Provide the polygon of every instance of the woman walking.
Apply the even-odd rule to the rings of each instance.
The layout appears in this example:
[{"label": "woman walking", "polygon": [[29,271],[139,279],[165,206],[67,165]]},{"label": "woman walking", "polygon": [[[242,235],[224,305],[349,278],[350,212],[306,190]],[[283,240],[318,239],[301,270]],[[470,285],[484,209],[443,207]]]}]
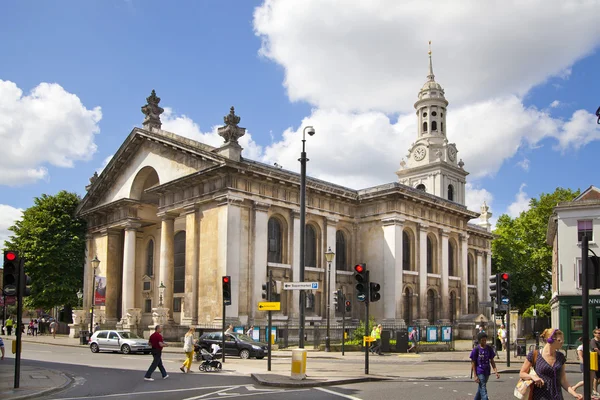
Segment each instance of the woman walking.
[{"label": "woman walking", "polygon": [[[540,335],[546,343],[542,350],[534,354],[535,350],[529,353],[520,371],[520,378],[526,380],[532,379],[533,400],[563,400],[562,388],[564,389],[575,398],[581,400],[583,396],[577,393],[569,384],[566,376],[565,367],[566,358],[563,353],[556,351],[563,347],[564,335],[559,329],[547,329]],[[535,374],[530,374],[531,367],[535,370]]]},{"label": "woman walking", "polygon": [[190,369],[192,364],[194,352],[194,345],[195,341],[194,339],[195,327],[190,327],[184,338],[184,345],[183,349],[186,355],[186,359],[183,363],[180,369],[183,373],[191,373]]}]

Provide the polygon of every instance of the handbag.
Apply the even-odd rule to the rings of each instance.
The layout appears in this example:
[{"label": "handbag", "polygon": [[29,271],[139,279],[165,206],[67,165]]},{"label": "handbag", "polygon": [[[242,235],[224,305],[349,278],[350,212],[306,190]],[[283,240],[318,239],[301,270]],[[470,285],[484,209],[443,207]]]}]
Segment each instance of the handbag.
[{"label": "handbag", "polygon": [[[525,380],[520,378],[515,388],[513,393],[516,398],[521,400],[522,399],[528,400],[533,398],[533,380],[529,379]],[[528,374],[533,375],[537,375],[534,368],[536,364],[538,354],[538,350],[534,350],[533,355],[533,363]]]}]

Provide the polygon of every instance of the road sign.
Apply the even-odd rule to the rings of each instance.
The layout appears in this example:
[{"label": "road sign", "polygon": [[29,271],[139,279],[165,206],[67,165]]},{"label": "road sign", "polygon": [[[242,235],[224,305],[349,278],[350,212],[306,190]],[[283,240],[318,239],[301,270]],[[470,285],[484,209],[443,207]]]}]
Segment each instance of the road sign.
[{"label": "road sign", "polygon": [[501,301],[502,301],[502,304],[507,305],[509,304],[509,298],[505,297],[503,297]]},{"label": "road sign", "polygon": [[361,293],[357,295],[357,299],[362,302],[364,302],[366,299],[366,295],[363,293]]},{"label": "road sign", "polygon": [[314,290],[318,289],[318,282],[284,282],[284,287],[282,287],[286,290]]},{"label": "road sign", "polygon": [[280,302],[259,302],[258,305],[258,310],[261,311],[280,311]]},{"label": "road sign", "polygon": [[17,292],[17,289],[15,285],[8,285],[4,286],[4,295],[7,296],[15,296]]},{"label": "road sign", "polygon": [[482,307],[493,307],[494,302],[490,301],[482,301],[484,302],[479,302],[479,306]]}]

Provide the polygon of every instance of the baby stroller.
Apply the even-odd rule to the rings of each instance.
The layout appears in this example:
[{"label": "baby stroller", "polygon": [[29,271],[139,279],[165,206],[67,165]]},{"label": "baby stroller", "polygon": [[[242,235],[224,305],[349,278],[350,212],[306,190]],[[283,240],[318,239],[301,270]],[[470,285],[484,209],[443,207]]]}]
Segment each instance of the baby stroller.
[{"label": "baby stroller", "polygon": [[221,371],[222,367],[222,363],[218,359],[222,358],[222,353],[218,351],[220,350],[220,346],[213,344],[212,347],[212,354],[203,348],[200,347],[199,352],[202,362],[199,367],[199,371],[210,372],[216,372]]}]

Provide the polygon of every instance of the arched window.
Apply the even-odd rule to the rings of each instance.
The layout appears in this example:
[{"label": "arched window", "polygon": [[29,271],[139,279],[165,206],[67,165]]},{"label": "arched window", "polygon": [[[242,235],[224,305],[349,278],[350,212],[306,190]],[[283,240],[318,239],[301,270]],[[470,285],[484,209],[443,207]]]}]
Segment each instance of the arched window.
[{"label": "arched window", "polygon": [[469,298],[468,301],[468,313],[471,314],[475,314],[477,311],[476,298],[477,300],[477,294],[473,292],[470,292]]},{"label": "arched window", "polygon": [[174,272],[173,289],[173,293],[185,293],[185,269],[186,247],[186,231],[180,231],[175,235],[174,240]]},{"label": "arched window", "polygon": [[457,304],[457,299],[456,295],[454,291],[453,290],[450,294],[449,314],[450,322],[454,322],[456,316]]},{"label": "arched window", "polygon": [[431,288],[427,293],[427,320],[428,318],[430,324],[434,324],[436,319],[436,312],[437,314],[436,305],[435,293]]},{"label": "arched window", "polygon": [[427,122],[425,122],[427,121],[423,122],[423,132],[427,132],[428,131]]},{"label": "arched window", "polygon": [[448,200],[453,201],[454,201],[454,190],[453,185],[448,185]]},{"label": "arched window", "polygon": [[276,263],[282,263],[282,230],[280,221],[277,218],[271,217],[268,222],[268,257],[266,261]]},{"label": "arched window", "polygon": [[403,270],[411,270],[411,246],[410,237],[404,230],[403,233],[403,254],[402,259],[403,257]]},{"label": "arched window", "polygon": [[404,319],[406,324],[408,325],[413,319],[412,314],[412,296],[413,298],[411,291],[409,287],[408,286],[405,290],[404,308],[403,319]]},{"label": "arched window", "polygon": [[348,263],[346,253],[346,240],[343,232],[338,230],[336,233],[336,252],[335,256],[336,264],[336,271],[345,271],[348,267]]},{"label": "arched window", "polygon": [[416,186],[416,189],[421,190],[425,192],[426,190],[426,186],[424,184],[420,184]]},{"label": "arched window", "polygon": [[449,240],[448,245],[448,266],[449,276],[457,276],[455,269],[455,260],[454,256],[455,252],[454,249],[454,245]]},{"label": "arched window", "polygon": [[146,275],[150,277],[154,276],[153,275],[154,257],[154,242],[155,241],[151,240],[148,243],[146,257],[147,255],[146,262]]},{"label": "arched window", "polygon": [[316,267],[317,263],[316,262],[317,257],[316,250],[317,250],[316,233],[314,227],[310,225],[306,225],[305,234],[305,266],[310,267]]},{"label": "arched window", "polygon": [[437,131],[437,121],[432,121],[432,131]]},{"label": "arched window", "polygon": [[469,254],[468,257],[468,263],[467,261],[468,267],[468,284],[473,285],[475,281],[474,264],[473,258],[471,254]]},{"label": "arched window", "polygon": [[428,236],[427,238],[427,272],[430,273],[434,273],[433,268],[433,246],[430,238]]},{"label": "arched window", "polygon": [[445,123],[441,122],[441,131],[444,132],[444,124]]}]

